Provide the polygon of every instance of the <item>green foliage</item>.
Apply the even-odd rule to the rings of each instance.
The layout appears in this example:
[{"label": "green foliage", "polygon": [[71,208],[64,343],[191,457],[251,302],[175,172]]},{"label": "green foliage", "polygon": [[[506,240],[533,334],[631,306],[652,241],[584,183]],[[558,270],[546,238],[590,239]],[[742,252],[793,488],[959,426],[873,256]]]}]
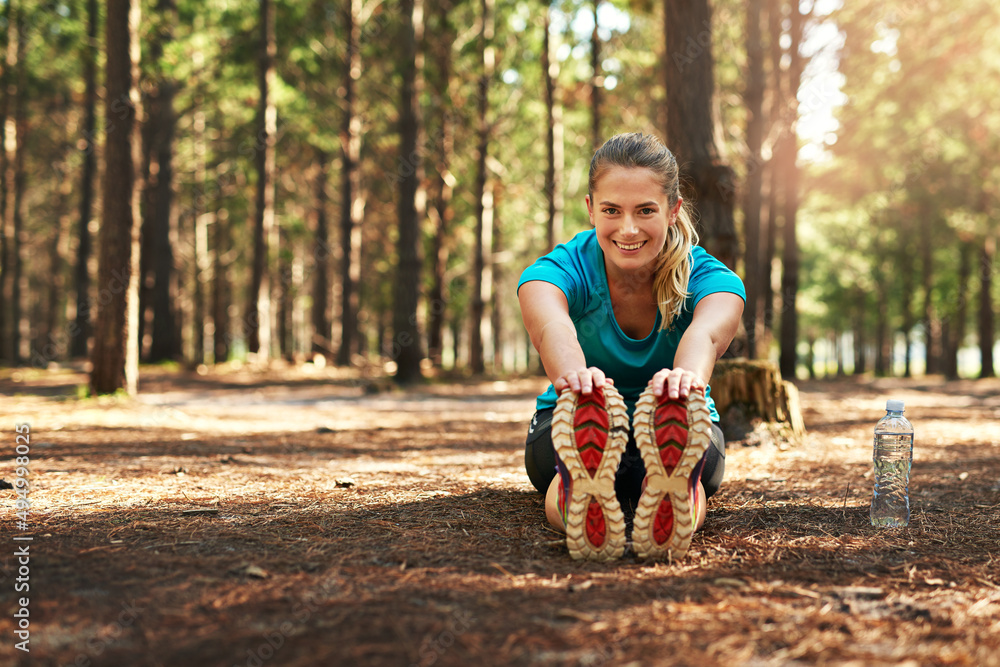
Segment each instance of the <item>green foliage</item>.
[{"label": "green foliage", "polygon": [[[805,250],[813,262],[829,264],[830,273],[811,278],[825,283],[824,299],[830,304],[822,325],[833,329],[859,284],[867,294],[884,288],[890,296],[889,317],[894,330],[913,320],[929,295],[934,319],[971,332],[970,322],[954,322],[960,295],[973,305],[972,289],[978,289],[978,271],[969,285],[959,286],[957,274],[959,246],[964,242],[984,243],[983,239],[994,234],[1000,205],[995,184],[1000,145],[993,130],[1000,122],[1000,108],[990,103],[1000,92],[998,33],[1000,13],[994,3],[966,0],[959,3],[847,3],[833,16],[845,36],[839,67],[846,80],[847,103],[838,112],[839,127],[830,162],[820,168],[809,182],[807,208],[819,230]],[[932,289],[929,294],[919,287],[926,273]],[[903,293],[907,271],[910,275],[910,293]],[[969,305],[966,317],[975,317],[975,309]],[[841,318],[841,330],[851,325]]]},{"label": "green foliage", "polygon": [[[846,3],[830,17],[812,17],[810,26],[833,20],[845,38],[838,62],[848,102],[838,111],[839,128],[827,162],[804,165],[799,237],[802,248],[800,307],[804,336],[818,338],[862,325],[872,333],[881,296],[893,331],[917,320],[921,304],[922,247],[932,249],[932,302],[937,318],[957,317],[959,247],[995,235],[1000,194],[1000,11],[992,0],[930,1],[889,0],[878,3]],[[234,286],[232,316],[238,321],[252,252],[249,222],[254,214],[259,19],[257,2],[177,0],[175,16],[145,0],[142,21],[142,86],[146,93],[165,80],[178,85],[174,179],[179,302],[189,304],[193,288],[194,214],[209,212],[230,226],[231,247],[220,250]],[[36,264],[27,269],[30,291],[45,294],[51,271],[63,284],[58,304],[35,298],[31,321],[43,321],[42,307],[56,310],[62,327],[72,291],[71,274],[78,194],[72,186],[80,169],[82,77],[78,55],[85,49],[86,25],[82,1],[26,2],[24,69],[26,210],[28,215],[25,255],[50,257],[54,242],[64,263]],[[273,92],[278,112],[276,214],[285,239],[279,256],[291,265],[315,251],[312,222],[317,151],[330,155],[327,211],[333,248],[338,246],[347,3],[341,0],[276,0],[277,76]],[[496,6],[496,68],[489,86],[489,169],[500,235],[494,268],[502,274],[496,297],[507,331],[521,331],[514,288],[520,270],[545,250],[546,113],[540,55],[542,2],[499,0]],[[438,151],[445,113],[454,121],[454,152],[447,171],[455,184],[445,270],[447,320],[465,322],[471,291],[480,57],[480,3],[472,0],[427,0],[421,107],[425,134],[416,154],[431,206],[441,168]],[[361,181],[366,203],[362,231],[361,319],[373,353],[392,304],[399,174],[414,165],[398,153],[401,20],[398,3],[365,0],[356,108],[362,128]],[[601,11],[602,126],[605,136],[625,130],[664,133],[664,67],[672,66],[662,32],[662,4],[642,0],[604,0]],[[584,200],[591,151],[590,57],[593,2],[565,0],[552,3],[552,45],[565,133],[564,240],[589,226]],[[742,181],[752,169],[745,151],[745,4],[736,0],[713,1],[712,45],[723,157]],[[311,297],[309,268],[293,282],[299,310],[307,311]],[[429,257],[433,226],[424,223],[425,288],[430,288]],[[204,119],[204,178],[200,174],[195,119]],[[104,110],[99,109],[97,142],[104,145]],[[765,137],[765,154],[773,147],[774,132]],[[448,60],[449,86],[441,95]]]}]

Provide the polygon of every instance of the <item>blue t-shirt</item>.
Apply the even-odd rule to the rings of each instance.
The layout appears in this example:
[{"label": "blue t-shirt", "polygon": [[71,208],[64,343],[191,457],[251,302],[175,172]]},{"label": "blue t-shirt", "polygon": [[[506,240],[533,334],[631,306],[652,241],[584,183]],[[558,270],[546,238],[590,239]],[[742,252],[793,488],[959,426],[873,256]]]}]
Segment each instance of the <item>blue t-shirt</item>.
[{"label": "blue t-shirt", "polygon": [[[691,252],[692,263],[688,288],[689,295],[682,311],[668,330],[660,331],[661,316],[658,310],[653,331],[643,340],[629,338],[620,328],[614,316],[602,252],[594,229],[576,234],[567,244],[561,244],[523,271],[517,288],[527,282],[538,280],[553,284],[565,294],[569,308],[569,314],[576,327],[578,340],[585,355],[587,365],[601,368],[614,382],[632,414],[635,403],[654,373],[664,368],[671,368],[676,350],[682,336],[692,321],[694,309],[701,299],[710,294],[722,292],[734,293],[745,300],[745,289],[740,277],[698,245]],[[536,399],[537,410],[554,407],[558,398],[552,385]],[[706,393],[712,420],[718,422],[719,416],[707,388]]]}]

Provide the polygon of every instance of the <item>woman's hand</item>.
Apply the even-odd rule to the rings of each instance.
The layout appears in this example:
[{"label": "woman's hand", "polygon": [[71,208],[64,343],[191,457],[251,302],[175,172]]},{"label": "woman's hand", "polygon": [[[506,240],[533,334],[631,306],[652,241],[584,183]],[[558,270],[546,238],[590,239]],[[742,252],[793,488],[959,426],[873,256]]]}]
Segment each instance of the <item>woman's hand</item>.
[{"label": "woman's hand", "polygon": [[653,387],[654,396],[659,397],[666,394],[669,399],[687,398],[692,390],[705,389],[706,383],[696,372],[680,368],[673,369],[662,369],[655,374],[648,384]]},{"label": "woman's hand", "polygon": [[603,371],[595,366],[568,371],[553,381],[553,387],[558,394],[568,387],[578,394],[590,394],[594,388],[602,388],[606,385],[613,385],[613,380],[606,377]]}]

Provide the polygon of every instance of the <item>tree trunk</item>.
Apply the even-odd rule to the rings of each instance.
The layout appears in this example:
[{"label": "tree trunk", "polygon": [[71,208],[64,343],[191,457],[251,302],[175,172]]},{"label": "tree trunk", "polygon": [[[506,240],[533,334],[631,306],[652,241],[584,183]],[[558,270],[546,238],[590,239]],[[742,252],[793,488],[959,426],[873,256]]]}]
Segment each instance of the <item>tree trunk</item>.
[{"label": "tree trunk", "polygon": [[443,362],[443,337],[448,296],[445,291],[445,279],[449,254],[449,248],[447,243],[453,211],[451,206],[454,178],[447,166],[451,161],[453,136],[452,122],[448,111],[442,117],[442,142],[448,145],[440,147],[440,161],[438,167],[440,175],[432,220],[435,226],[430,253],[432,261],[432,283],[428,307],[428,355],[434,366],[440,368]]},{"label": "tree trunk", "polygon": [[948,345],[945,349],[946,353],[944,371],[948,379],[959,379],[959,352],[966,334],[966,322],[968,315],[968,295],[971,290],[971,258],[974,248],[970,241],[961,241],[959,250],[960,254],[954,324],[948,330]]},{"label": "tree trunk", "polygon": [[[205,364],[209,358],[209,352],[206,345],[206,336],[214,327],[214,320],[207,311],[206,302],[206,293],[213,281],[211,256],[209,249],[209,223],[214,216],[206,211],[206,145],[205,141],[206,119],[200,96],[196,96],[195,103],[197,108],[194,112],[192,125],[194,149],[194,170],[195,188],[192,200],[192,217],[194,228],[194,254],[192,258],[193,272],[193,296],[194,306],[192,328],[192,337],[194,353],[192,360],[195,366]],[[200,51],[196,51],[194,60],[196,67],[202,64],[203,58]]]},{"label": "tree trunk", "polygon": [[171,216],[173,191],[172,154],[176,123],[173,103],[177,85],[167,77],[162,64],[164,46],[172,40],[172,25],[176,23],[176,8],[173,0],[157,0],[156,10],[162,18],[162,28],[154,31],[149,40],[148,53],[154,74],[143,88],[143,103],[148,119],[142,126],[142,176],[144,184],[141,231],[139,302],[139,336],[143,358],[155,362],[178,358],[180,354],[180,337],[176,327],[175,309],[177,280],[173,257],[172,226],[175,222]]},{"label": "tree trunk", "polygon": [[776,366],[771,362],[755,360],[725,359],[717,363],[710,382],[712,396],[729,439],[743,439],[754,421],[760,421],[777,424],[786,424],[792,437],[799,437],[806,434],[797,389],[791,382],[783,381]]},{"label": "tree trunk", "polygon": [[[777,233],[781,220],[780,205],[781,183],[777,161],[773,152],[767,166],[768,175],[767,214],[766,220],[762,218],[762,228],[761,233],[764,245],[760,262],[760,281],[763,318],[763,340],[769,344],[774,339],[775,321],[775,303],[773,265],[777,250]],[[767,356],[767,346],[763,347],[762,356]]]},{"label": "tree trunk", "polygon": [[[138,309],[140,314],[138,324],[138,336],[141,358],[148,360],[151,335],[147,329],[152,323],[152,313],[151,302],[155,274],[152,269],[154,250],[154,235],[155,185],[156,177],[151,177],[151,172],[159,169],[155,165],[155,152],[154,145],[157,122],[142,123],[139,130],[141,150],[140,171],[144,186],[142,194],[141,217],[136,219],[135,224],[140,227],[140,251],[138,280]],[[140,87],[142,103],[148,118],[159,119],[159,105],[155,95],[145,88]]]},{"label": "tree trunk", "polygon": [[845,374],[845,369],[843,349],[842,338],[842,332],[838,330],[838,331],[834,333],[834,347],[836,359],[836,373],[837,377],[843,377]]},{"label": "tree trunk", "polygon": [[277,314],[277,345],[279,356],[289,361],[293,359],[294,338],[292,321],[293,317],[294,285],[294,247],[288,237],[287,229],[279,228],[278,233],[277,261],[278,267],[277,295],[278,301]]},{"label": "tree trunk", "polygon": [[423,59],[420,47],[423,40],[423,0],[403,0],[404,30],[404,53],[402,61],[403,74],[401,91],[400,128],[400,156],[403,164],[409,165],[399,183],[399,232],[397,249],[398,265],[393,312],[393,329],[394,333],[392,354],[397,364],[395,379],[399,384],[411,384],[422,379],[421,361],[422,357],[418,309],[421,282],[420,229],[425,212],[421,190],[423,171],[419,152],[421,123],[419,103],[422,85],[421,75]]},{"label": "tree trunk", "polygon": [[343,82],[344,115],[341,135],[342,153],[342,186],[340,228],[341,237],[341,340],[336,362],[340,366],[350,365],[352,352],[359,339],[359,325],[362,227],[365,201],[361,188],[361,172],[360,163],[362,128],[361,119],[355,111],[357,85],[361,72],[361,42],[362,0],[350,0],[347,18],[346,69]]},{"label": "tree trunk", "polygon": [[544,32],[541,59],[542,72],[545,84],[545,95],[547,126],[546,131],[547,161],[545,181],[545,192],[548,205],[548,213],[546,231],[546,249],[551,252],[562,236],[564,209],[564,199],[562,189],[564,161],[562,105],[557,96],[557,81],[560,69],[558,60],[552,58],[550,40],[551,7],[547,2],[544,11]]},{"label": "tree trunk", "polygon": [[464,329],[462,320],[457,314],[451,318],[449,327],[451,332],[452,341],[452,358],[457,362],[461,357],[462,352],[461,347],[461,337]]},{"label": "tree trunk", "polygon": [[58,167],[59,176],[58,195],[53,218],[56,222],[49,245],[49,259],[47,276],[48,286],[44,315],[43,326],[37,333],[32,346],[33,350],[31,357],[33,364],[36,354],[40,351],[46,363],[59,356],[61,315],[64,311],[62,297],[65,292],[64,259],[64,239],[70,228],[70,198],[73,188],[68,156],[71,150],[68,139],[64,141],[62,149],[66,157],[61,162]]},{"label": "tree trunk", "polygon": [[[305,360],[310,351],[310,338],[311,327],[308,323],[309,315],[306,311],[304,301],[300,296],[306,294],[306,286],[305,281],[307,272],[306,259],[306,241],[288,237],[289,269],[291,273],[289,278],[288,321],[290,329],[288,349],[286,353],[286,360],[292,363],[300,363]],[[288,230],[283,229],[286,236],[290,236]]]},{"label": "tree trunk", "polygon": [[[8,209],[11,199],[9,195],[13,188],[13,175],[10,171],[13,160],[7,149],[8,145],[4,138],[10,111],[10,100],[8,89],[11,72],[10,59],[16,59],[17,48],[8,48],[3,69],[0,75],[0,362],[11,362],[7,355],[9,335],[8,326],[10,319],[8,311],[10,300],[9,280],[10,276],[10,248],[12,215]],[[13,43],[11,39],[16,39],[14,2],[7,1],[4,15],[7,25],[7,46]]]},{"label": "tree trunk", "polygon": [[980,288],[979,293],[978,334],[981,358],[980,378],[986,378],[993,377],[995,373],[994,367],[993,348],[995,332],[994,327],[994,317],[992,301],[992,282],[995,247],[995,238],[991,235],[987,235],[980,246],[979,265]]},{"label": "tree trunk", "polygon": [[811,333],[807,339],[808,346],[806,364],[807,362],[807,368],[809,379],[813,380],[817,377],[815,369],[815,349],[816,339]]},{"label": "tree trunk", "polygon": [[951,364],[952,359],[950,355],[952,347],[955,342],[955,322],[946,316],[941,320],[940,333],[940,349],[941,353],[938,362],[940,373],[944,375],[946,379],[954,379]]},{"label": "tree trunk", "polygon": [[6,14],[7,22],[7,50],[3,78],[3,141],[4,169],[0,176],[3,180],[3,222],[0,234],[3,240],[0,276],[0,310],[2,314],[0,321],[0,357],[15,365],[20,362],[21,294],[21,279],[22,267],[21,248],[23,232],[22,206],[24,185],[23,163],[24,131],[24,75],[23,71],[24,41],[24,7],[22,3],[8,2]]},{"label": "tree trunk", "polygon": [[228,212],[223,210],[216,214],[213,235],[212,303],[213,337],[213,363],[218,364],[228,361],[231,350],[231,338],[229,308],[232,296],[232,289],[229,283],[227,253],[232,245]]},{"label": "tree trunk", "polygon": [[473,287],[471,298],[472,304],[470,316],[470,367],[473,373],[480,374],[485,370],[484,350],[485,306],[489,301],[490,277],[485,274],[489,268],[485,255],[492,229],[493,205],[492,194],[487,188],[487,159],[490,136],[490,127],[488,119],[488,102],[489,86],[494,70],[494,0],[481,0],[482,29],[480,35],[480,47],[483,66],[479,82],[478,109],[478,142],[474,196],[476,211],[476,223],[474,240]]},{"label": "tree trunk", "polygon": [[90,381],[91,389],[97,394],[112,393],[126,386],[125,368],[126,363],[128,300],[135,292],[130,288],[133,260],[134,192],[137,187],[134,154],[135,130],[138,114],[138,88],[134,75],[137,71],[132,45],[133,31],[138,25],[138,0],[107,0],[105,39],[106,49],[106,114],[105,169],[102,222],[100,236],[98,283],[102,291],[97,314]]},{"label": "tree trunk", "polygon": [[330,256],[329,227],[327,213],[328,198],[326,189],[329,176],[329,155],[325,150],[316,149],[315,157],[314,210],[314,262],[312,292],[311,325],[312,332],[310,350],[313,355],[331,356],[332,345],[331,341],[332,327],[330,315]]},{"label": "tree trunk", "polygon": [[758,329],[762,322],[762,313],[759,308],[761,285],[761,244],[760,229],[761,223],[763,162],[761,154],[764,128],[763,103],[765,85],[763,49],[761,27],[761,0],[749,0],[747,7],[747,82],[744,96],[748,112],[747,131],[747,147],[749,156],[747,165],[746,188],[743,198],[745,237],[745,275],[746,301],[744,313],[744,325],[747,337],[746,357],[752,359],[757,357]]},{"label": "tree trunk", "polygon": [[796,132],[798,112],[797,92],[799,88],[804,64],[800,51],[804,18],[797,3],[791,3],[791,9],[789,85],[787,103],[788,121],[786,125],[786,149],[782,152],[784,181],[783,245],[781,290],[782,310],[779,365],[783,377],[795,379],[797,360],[798,321],[796,304],[799,280],[799,255],[796,233],[796,221],[798,205],[798,184],[799,174],[797,164],[798,142]]},{"label": "tree trunk", "polygon": [[[207,164],[206,122],[203,93],[195,90],[193,98],[194,108],[192,115],[191,132],[192,138],[194,187],[190,205],[192,244],[192,255],[190,260],[191,308],[189,353],[184,352],[193,367],[198,368],[210,362],[211,355],[208,346],[208,338],[214,328],[214,322],[208,309],[207,294],[213,279],[209,237],[209,229],[215,214],[207,213],[206,206]],[[198,71],[204,67],[205,56],[199,45],[195,45],[191,55],[193,70]],[[193,29],[196,34],[205,29],[205,17],[199,16],[194,18]]]},{"label": "tree trunk", "polygon": [[490,269],[491,315],[490,319],[493,348],[493,367],[494,373],[503,372],[503,311],[501,298],[504,275],[501,265],[497,260],[503,253],[503,237],[498,213],[499,203],[498,189],[495,178],[491,187],[493,206],[490,258]]},{"label": "tree trunk", "polygon": [[868,306],[865,292],[859,289],[854,293],[853,304],[853,328],[854,374],[864,374],[867,369],[867,341],[865,321]]},{"label": "tree trunk", "polygon": [[714,61],[711,55],[711,16],[708,0],[695,0],[691,2],[664,1],[666,43],[671,62],[666,69],[667,113],[666,139],[681,166],[682,196],[694,205],[700,225],[701,244],[714,256],[731,268],[735,267],[738,251],[733,214],[733,202],[729,194],[734,191],[732,170],[722,159],[715,141],[715,121],[713,113]]},{"label": "tree trunk", "polygon": [[914,284],[912,246],[907,235],[901,235],[899,244],[897,265],[900,269],[901,276],[902,298],[901,306],[902,312],[902,331],[905,340],[904,355],[904,377],[909,378],[912,373],[911,365],[912,355],[911,337],[913,328],[915,324],[913,312]]},{"label": "tree trunk", "polygon": [[381,355],[390,356],[392,352],[387,343],[391,336],[389,331],[391,324],[391,319],[392,315],[389,309],[383,307],[380,302],[377,312],[377,325],[376,348]]},{"label": "tree trunk", "polygon": [[97,90],[96,62],[98,49],[98,17],[97,0],[86,0],[87,20],[87,43],[82,50],[84,81],[84,124],[82,130],[83,139],[79,210],[78,243],[75,270],[76,309],[74,325],[70,329],[70,346],[69,353],[71,357],[85,357],[92,329],[90,317],[90,276],[88,268],[92,242],[89,227],[92,215],[94,183],[96,171],[95,159],[96,145],[95,141]]},{"label": "tree trunk", "polygon": [[438,7],[440,13],[438,18],[440,37],[437,41],[441,48],[435,57],[440,68],[434,98],[441,122],[436,174],[436,200],[432,212],[432,220],[435,227],[430,254],[432,265],[432,283],[428,307],[428,355],[435,367],[441,367],[443,363],[444,332],[446,324],[447,305],[449,297],[445,288],[445,280],[450,249],[448,242],[453,215],[452,202],[454,187],[456,180],[450,170],[454,153],[455,111],[452,102],[452,52],[455,36],[454,29],[449,20],[449,11],[452,7],[451,3],[439,2]]},{"label": "tree trunk", "polygon": [[[880,271],[877,277],[875,288],[876,292],[876,347],[875,374],[879,376],[892,376],[893,344],[888,318],[889,300],[888,290],[884,276],[884,272]],[[881,249],[876,249],[876,253],[881,257]]]},{"label": "tree trunk", "polygon": [[178,359],[180,355],[180,347],[177,335],[174,307],[176,292],[173,249],[171,236],[173,184],[172,153],[176,118],[173,108],[175,86],[171,81],[160,81],[157,97],[157,115],[149,120],[156,125],[154,144],[158,168],[153,196],[154,208],[145,212],[151,221],[152,246],[151,267],[153,278],[151,293],[152,327],[149,360],[153,362]]},{"label": "tree trunk", "polygon": [[24,225],[23,206],[26,183],[26,175],[24,166],[27,126],[24,113],[27,93],[24,58],[25,26],[22,6],[18,9],[17,20],[17,67],[14,73],[15,91],[12,96],[14,103],[14,111],[15,157],[13,163],[12,240],[11,257],[11,336],[9,357],[14,364],[19,364],[25,357],[24,343],[30,342],[30,322],[24,310],[22,294],[26,285],[26,277],[23,270],[24,264],[23,249],[27,240]]},{"label": "tree trunk", "polygon": [[893,273],[894,267],[886,265],[887,249],[885,243],[885,234],[890,218],[883,216],[872,218],[874,234],[870,248],[871,263],[871,275],[874,286],[873,298],[875,311],[874,334],[874,372],[876,376],[883,377],[890,374],[889,364],[892,357],[889,336],[889,318],[888,307],[889,301],[887,276]]},{"label": "tree trunk", "polygon": [[139,323],[138,297],[139,279],[141,199],[145,184],[143,174],[137,167],[142,160],[140,129],[143,123],[143,112],[139,88],[141,51],[139,34],[141,11],[141,0],[130,0],[128,7],[128,26],[131,93],[129,97],[134,110],[131,134],[132,173],[131,208],[132,215],[130,263],[127,296],[125,367],[124,372],[126,392],[130,395],[138,394],[138,386],[140,341],[138,337]]},{"label": "tree trunk", "polygon": [[[780,152],[780,147],[772,141],[772,156],[767,165],[768,177],[767,218],[761,222],[763,227],[761,234],[764,240],[763,254],[760,263],[760,280],[763,317],[763,332],[767,341],[773,340],[775,327],[775,297],[773,287],[773,261],[776,255],[777,241],[777,233],[781,216],[781,208],[780,201],[782,176],[776,154]],[[783,0],[767,0],[767,15],[769,50],[772,77],[769,119],[773,134],[776,129],[780,138],[780,129],[784,119],[785,96],[781,64],[782,57],[781,36],[782,13],[781,9]],[[766,348],[762,356],[768,356]]]},{"label": "tree trunk", "polygon": [[601,94],[603,86],[603,78],[601,74],[601,42],[599,34],[599,20],[598,15],[601,0],[594,0],[593,11],[594,24],[591,42],[591,97],[592,145],[594,152],[604,143],[601,126]]},{"label": "tree trunk", "polygon": [[925,374],[937,373],[937,349],[939,340],[936,334],[937,330],[933,304],[933,276],[934,272],[933,259],[933,228],[936,223],[930,216],[924,214],[921,218],[921,235],[920,233],[923,302],[922,309],[922,321],[924,330],[925,352]]},{"label": "tree trunk", "polygon": [[253,267],[245,321],[248,332],[248,350],[256,355],[259,362],[265,364],[269,361],[271,341],[271,296],[269,251],[274,229],[274,202],[275,142],[277,113],[271,92],[274,88],[276,44],[274,30],[274,8],[271,0],[259,0],[259,21],[260,39],[258,57],[258,88],[259,92],[254,151],[257,180],[255,217],[253,227]]}]

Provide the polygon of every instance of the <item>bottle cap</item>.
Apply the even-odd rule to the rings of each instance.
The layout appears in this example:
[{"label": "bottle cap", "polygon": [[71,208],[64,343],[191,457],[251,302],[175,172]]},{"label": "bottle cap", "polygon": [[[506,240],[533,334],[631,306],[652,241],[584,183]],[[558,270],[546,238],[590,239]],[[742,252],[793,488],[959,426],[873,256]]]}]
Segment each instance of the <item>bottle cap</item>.
[{"label": "bottle cap", "polygon": [[886,405],[886,411],[901,412],[904,410],[904,403],[902,400],[892,399],[888,399]]}]

